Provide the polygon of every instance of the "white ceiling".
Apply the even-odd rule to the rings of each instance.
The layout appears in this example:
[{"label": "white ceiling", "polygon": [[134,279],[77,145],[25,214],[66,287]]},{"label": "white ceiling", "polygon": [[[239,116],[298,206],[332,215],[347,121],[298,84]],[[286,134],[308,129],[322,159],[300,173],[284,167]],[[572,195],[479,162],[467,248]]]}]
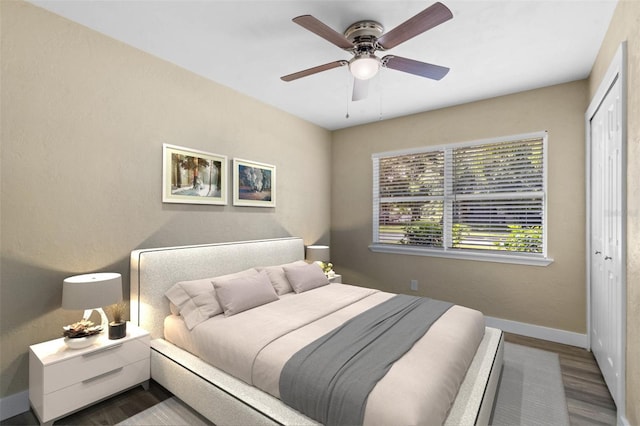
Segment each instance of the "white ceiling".
[{"label": "white ceiling", "polygon": [[356,1],[336,0],[310,1],[128,0],[31,0],[37,5],[292,114],[331,130],[561,83],[587,78],[612,16],[617,0],[441,0],[453,11],[454,18],[386,52],[451,68],[450,73],[439,82],[384,68],[372,82],[368,99],[356,102],[350,102],[352,80],[346,66],[287,83],[280,80],[280,76],[341,59],[349,59],[351,55],[291,21],[296,15],[311,14],[340,33],[357,20],[370,19],[380,22],[387,31],[431,5],[434,1]]}]

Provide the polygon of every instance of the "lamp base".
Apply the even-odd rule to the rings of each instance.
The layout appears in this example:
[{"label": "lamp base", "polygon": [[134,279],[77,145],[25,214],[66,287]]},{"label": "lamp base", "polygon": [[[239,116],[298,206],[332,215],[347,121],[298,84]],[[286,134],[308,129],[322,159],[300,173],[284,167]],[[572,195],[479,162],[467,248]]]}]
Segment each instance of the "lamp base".
[{"label": "lamp base", "polygon": [[106,314],[102,308],[92,308],[94,309],[89,309],[85,310],[83,316],[83,320],[88,320],[94,310],[100,314],[101,320],[101,326],[103,331],[107,329],[108,327],[109,321],[106,315]]}]

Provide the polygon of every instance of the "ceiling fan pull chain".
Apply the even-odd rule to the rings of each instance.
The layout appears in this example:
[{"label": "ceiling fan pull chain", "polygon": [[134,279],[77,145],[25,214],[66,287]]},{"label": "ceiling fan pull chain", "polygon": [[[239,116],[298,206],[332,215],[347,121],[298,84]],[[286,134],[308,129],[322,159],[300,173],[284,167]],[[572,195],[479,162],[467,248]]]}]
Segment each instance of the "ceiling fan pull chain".
[{"label": "ceiling fan pull chain", "polygon": [[345,118],[349,120],[350,115],[349,114],[350,94],[350,89],[351,75],[348,71],[346,74],[347,78],[346,83],[347,81],[345,88],[346,86],[345,92],[346,90],[346,113]]},{"label": "ceiling fan pull chain", "polygon": [[382,81],[384,72],[381,72],[378,78],[378,83],[379,103],[379,121],[383,121],[383,114],[382,110],[383,96],[382,92],[384,87]]}]

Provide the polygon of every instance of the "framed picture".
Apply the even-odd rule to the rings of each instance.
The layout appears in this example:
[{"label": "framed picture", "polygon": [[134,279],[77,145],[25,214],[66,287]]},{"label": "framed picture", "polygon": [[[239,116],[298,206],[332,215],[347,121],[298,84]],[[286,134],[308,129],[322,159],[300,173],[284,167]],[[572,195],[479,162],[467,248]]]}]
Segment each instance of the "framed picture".
[{"label": "framed picture", "polygon": [[227,157],[225,156],[168,144],[163,144],[163,202],[171,203],[227,205],[227,175]]},{"label": "framed picture", "polygon": [[233,159],[233,205],[238,206],[272,207],[276,207],[276,167],[272,165],[239,159]]}]

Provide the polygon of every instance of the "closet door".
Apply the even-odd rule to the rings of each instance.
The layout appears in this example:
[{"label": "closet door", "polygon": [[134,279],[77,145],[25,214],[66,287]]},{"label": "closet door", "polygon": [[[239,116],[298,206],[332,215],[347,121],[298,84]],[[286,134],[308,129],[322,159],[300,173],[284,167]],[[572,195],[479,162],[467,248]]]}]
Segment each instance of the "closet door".
[{"label": "closet door", "polygon": [[623,184],[621,98],[621,86],[619,78],[610,88],[590,122],[591,146],[591,178],[590,182],[591,204],[590,208],[591,220],[590,234],[591,242],[590,266],[591,292],[590,298],[591,306],[591,344],[593,352],[614,400],[619,404],[622,369],[623,343],[622,331],[624,326],[623,249],[622,220],[623,216]]}]

